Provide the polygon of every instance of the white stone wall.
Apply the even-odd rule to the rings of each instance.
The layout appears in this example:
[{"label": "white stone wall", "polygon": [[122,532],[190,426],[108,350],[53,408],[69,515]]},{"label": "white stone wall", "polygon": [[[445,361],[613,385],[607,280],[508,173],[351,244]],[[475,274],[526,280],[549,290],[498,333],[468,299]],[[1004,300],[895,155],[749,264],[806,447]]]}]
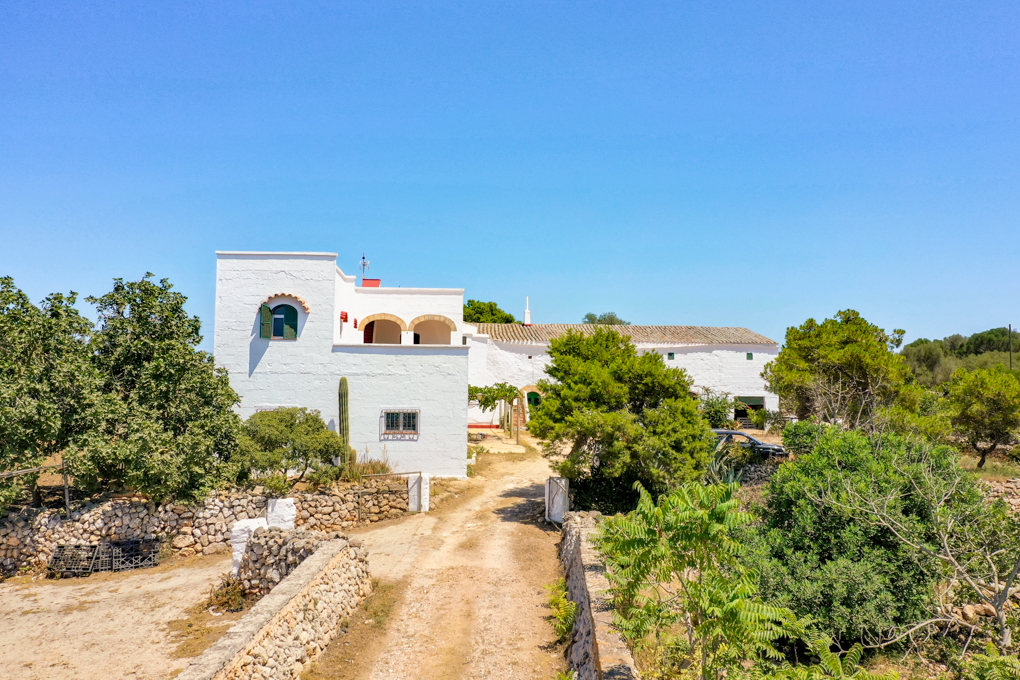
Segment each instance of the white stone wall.
[{"label": "white stone wall", "polygon": [[[762,345],[708,345],[666,346],[638,344],[638,352],[656,352],[662,354],[667,366],[684,369],[693,380],[696,392],[705,388],[728,393],[735,397],[763,397],[767,409],[778,410],[778,397],[768,392],[760,375],[766,364],[777,356],[779,347]],[[480,386],[506,382],[521,388],[533,384],[546,377],[545,369],[551,362],[546,346],[497,341],[485,336],[471,338],[470,384]],[[469,413],[469,421],[473,424],[495,423],[498,417],[493,412],[485,413],[473,406]],[[746,360],[747,353],[752,353],[752,360]],[[667,359],[670,352],[674,354],[673,360]]]},{"label": "white stone wall", "polygon": [[[667,366],[683,368],[693,380],[696,391],[705,388],[729,393],[735,397],[764,397],[766,408],[778,411],[778,397],[768,392],[761,374],[764,366],[778,355],[778,346],[750,345],[711,345],[666,347],[639,345],[639,351],[657,351],[666,359],[669,352],[674,352],[674,361],[665,360]],[[752,361],[746,359],[747,352],[753,355]]]},{"label": "white stone wall", "polygon": [[[460,289],[378,289],[356,288],[352,277],[344,277],[335,264],[335,254],[218,254],[215,353],[217,363],[229,371],[231,384],[241,397],[239,412],[245,419],[255,412],[285,406],[298,406],[318,410],[334,431],[339,413],[337,390],[341,376],[349,380],[351,442],[362,456],[381,459],[384,451],[392,468],[398,472],[420,471],[438,476],[466,477],[468,350],[456,335],[454,344],[445,346],[404,344],[399,346],[363,345],[362,330],[353,330],[353,321],[374,314],[395,314],[407,323],[424,314],[440,314],[460,325],[464,298]],[[308,314],[298,303],[298,336],[297,340],[263,339],[258,336],[258,310],[266,296],[283,291],[304,300],[310,307]],[[382,434],[381,415],[388,408],[419,410],[419,436],[390,437]],[[348,323],[338,321],[342,310],[348,312]]]}]

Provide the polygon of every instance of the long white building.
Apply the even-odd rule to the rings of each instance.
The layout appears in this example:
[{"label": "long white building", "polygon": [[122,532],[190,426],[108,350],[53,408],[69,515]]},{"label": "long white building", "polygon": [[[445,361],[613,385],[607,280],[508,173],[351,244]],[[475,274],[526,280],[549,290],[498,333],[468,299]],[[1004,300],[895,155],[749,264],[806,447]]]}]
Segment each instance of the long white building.
[{"label": "long white building", "polygon": [[[467,426],[493,424],[497,416],[467,404],[468,386],[507,382],[521,389],[531,403],[540,398],[536,384],[544,375],[549,340],[571,329],[590,333],[592,326],[570,325],[466,324],[463,320],[463,289],[387,288],[377,279],[358,279],[339,270],[336,253],[218,252],[214,348],[217,364],[229,370],[231,384],[241,398],[239,410],[242,417],[278,407],[297,406],[318,410],[333,430],[339,417],[338,388],[341,377],[348,377],[351,442],[363,457],[386,458],[396,471],[460,477],[466,474]],[[767,392],[759,373],[778,352],[777,343],[745,329],[677,326],[621,326],[641,350],[663,353],[667,364],[686,369],[695,381],[695,390],[707,388],[729,392],[753,406],[778,407],[777,398]]]}]

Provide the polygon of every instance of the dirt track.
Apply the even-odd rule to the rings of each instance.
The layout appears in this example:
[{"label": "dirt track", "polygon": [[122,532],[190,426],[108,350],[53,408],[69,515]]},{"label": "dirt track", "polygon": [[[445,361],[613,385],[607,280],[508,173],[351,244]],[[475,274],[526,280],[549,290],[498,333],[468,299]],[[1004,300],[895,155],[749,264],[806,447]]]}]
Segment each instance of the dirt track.
[{"label": "dirt track", "polygon": [[[483,458],[479,475],[452,488],[460,493],[431,513],[357,531],[369,549],[372,576],[402,591],[384,628],[384,638],[360,655],[348,654],[348,659],[328,652],[313,677],[374,680],[508,678],[551,679],[565,666],[547,617],[545,585],[560,577],[556,553],[559,531],[543,522],[543,482],[550,474],[547,462],[536,454],[526,456],[493,454]],[[334,644],[346,644],[343,635]]]}]

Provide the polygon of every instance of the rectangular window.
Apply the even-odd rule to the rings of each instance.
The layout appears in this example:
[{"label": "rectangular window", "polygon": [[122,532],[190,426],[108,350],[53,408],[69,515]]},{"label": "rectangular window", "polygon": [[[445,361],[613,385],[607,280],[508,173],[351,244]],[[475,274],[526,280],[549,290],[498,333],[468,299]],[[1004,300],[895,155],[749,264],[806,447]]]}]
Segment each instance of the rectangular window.
[{"label": "rectangular window", "polygon": [[385,434],[418,434],[418,411],[414,410],[407,411],[386,411],[384,414],[384,430]]},{"label": "rectangular window", "polygon": [[749,360],[753,360],[753,354],[752,352],[748,352],[746,355],[746,359]]},{"label": "rectangular window", "polygon": [[674,354],[673,352],[669,352],[667,356],[668,360],[672,361],[673,359],[674,361]]}]

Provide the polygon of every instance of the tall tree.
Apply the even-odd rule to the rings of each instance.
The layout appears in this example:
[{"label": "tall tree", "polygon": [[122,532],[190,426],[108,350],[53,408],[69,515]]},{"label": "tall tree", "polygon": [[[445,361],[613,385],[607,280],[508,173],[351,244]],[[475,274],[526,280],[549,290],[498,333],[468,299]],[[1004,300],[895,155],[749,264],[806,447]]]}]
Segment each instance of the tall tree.
[{"label": "tall tree", "polygon": [[470,299],[464,304],[463,319],[466,323],[492,323],[509,324],[520,323],[513,315],[499,308],[495,302],[486,302]]},{"label": "tall tree", "polygon": [[[81,438],[94,426],[100,398],[100,376],[89,360],[88,340],[92,325],[74,309],[76,294],[51,294],[37,308],[16,285],[11,277],[2,277],[0,281],[0,472],[36,467]],[[37,474],[0,482],[0,508],[17,496],[24,484],[33,490],[33,500],[38,503]]]},{"label": "tall tree", "polygon": [[577,503],[605,511],[633,508],[638,499],[632,482],[639,481],[652,492],[661,493],[681,483],[700,478],[708,462],[714,439],[690,392],[692,382],[682,369],[667,368],[660,353],[639,354],[629,338],[610,328],[598,328],[591,336],[572,331],[550,342],[551,363],[545,370],[549,378],[538,383],[545,398],[532,412],[528,429],[549,442],[548,455],[557,460],[560,473],[571,479]]},{"label": "tall tree", "polygon": [[1020,380],[1001,366],[988,369],[978,369],[973,371],[959,370],[954,374],[949,386],[949,397],[953,412],[951,419],[956,432],[967,440],[971,447],[980,454],[979,468],[983,467],[987,457],[999,447],[1012,441],[1020,431]]},{"label": "tall tree", "polygon": [[185,296],[173,290],[167,279],[154,283],[150,273],[138,281],[128,282],[116,278],[111,293],[87,299],[98,307],[99,326],[90,343],[93,363],[103,376],[103,390],[111,399],[100,426],[89,435],[87,445],[73,447],[68,454],[68,463],[78,481],[93,489],[124,486],[160,499],[197,497],[217,482],[221,467],[236,451],[241,421],[233,409],[239,398],[230,387],[226,371],[215,366],[212,355],[196,349],[201,340],[199,318],[188,315],[184,308]]},{"label": "tall tree", "polygon": [[614,312],[608,312],[596,315],[590,312],[583,317],[583,323],[597,325],[615,325],[626,326],[631,325],[631,322],[623,320]]},{"label": "tall tree", "polygon": [[788,328],[784,346],[775,360],[766,365],[763,375],[771,392],[775,393],[803,419],[813,415],[827,422],[838,422],[849,428],[872,428],[878,407],[892,403],[908,372],[902,356],[892,352],[901,344],[904,331],[896,330],[890,335],[880,328],[869,323],[854,310],[845,310],[819,324],[811,318],[799,327]]}]

